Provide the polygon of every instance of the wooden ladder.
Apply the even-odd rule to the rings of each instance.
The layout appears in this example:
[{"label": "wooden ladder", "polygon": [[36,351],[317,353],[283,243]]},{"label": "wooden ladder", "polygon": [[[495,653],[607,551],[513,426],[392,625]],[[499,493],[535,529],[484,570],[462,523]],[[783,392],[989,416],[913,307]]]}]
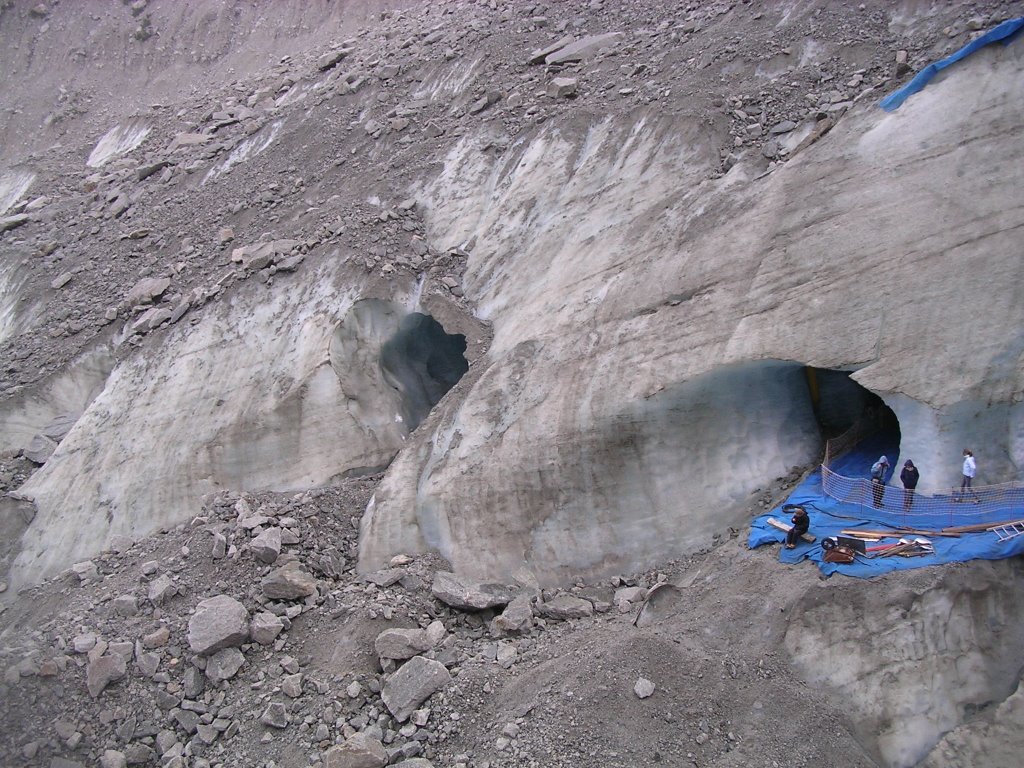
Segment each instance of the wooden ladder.
[{"label": "wooden ladder", "polygon": [[994,531],[1000,541],[1006,541],[1017,537],[1024,534],[1024,520],[992,527],[988,530]]}]

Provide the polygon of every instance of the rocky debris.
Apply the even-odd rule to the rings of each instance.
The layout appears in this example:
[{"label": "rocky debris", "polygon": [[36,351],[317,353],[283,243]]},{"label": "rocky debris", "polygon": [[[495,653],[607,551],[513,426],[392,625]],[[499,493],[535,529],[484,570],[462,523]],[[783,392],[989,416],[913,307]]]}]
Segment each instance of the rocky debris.
[{"label": "rocky debris", "polygon": [[455,608],[467,610],[480,610],[507,605],[515,596],[512,590],[502,585],[490,584],[478,584],[464,580],[450,572],[439,571],[435,574],[431,589],[433,596],[445,604]]},{"label": "rocky debris", "polygon": [[239,601],[227,595],[222,594],[200,601],[188,623],[188,633],[187,640],[192,651],[200,655],[208,655],[225,648],[240,646],[249,639],[249,613]]},{"label": "rocky debris", "polygon": [[156,299],[163,295],[170,285],[171,281],[169,278],[144,278],[133,285],[127,294],[124,301],[126,305],[131,306],[151,303]]},{"label": "rocky debris", "polygon": [[492,626],[498,633],[509,633],[522,632],[530,629],[533,625],[533,611],[531,599],[525,595],[520,595],[513,599],[504,609],[501,614],[495,617],[492,622]]},{"label": "rocky debris", "polygon": [[420,656],[416,656],[407,662],[389,677],[382,690],[382,700],[397,722],[405,722],[420,705],[432,695],[450,682],[451,675],[442,663]]}]

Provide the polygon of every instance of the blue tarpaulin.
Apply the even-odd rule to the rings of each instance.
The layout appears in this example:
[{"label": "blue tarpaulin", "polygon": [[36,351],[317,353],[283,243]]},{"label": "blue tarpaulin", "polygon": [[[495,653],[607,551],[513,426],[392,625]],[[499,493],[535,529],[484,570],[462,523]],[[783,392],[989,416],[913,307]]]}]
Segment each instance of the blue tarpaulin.
[{"label": "blue tarpaulin", "polygon": [[[890,525],[880,522],[887,516],[877,510],[866,510],[859,505],[841,502],[825,495],[822,489],[821,472],[819,468],[793,490],[786,503],[754,519],[748,539],[748,547],[753,548],[768,544],[784,544],[786,533],[768,524],[769,516],[789,525],[792,515],[782,509],[787,504],[801,505],[807,510],[810,520],[810,533],[816,537],[814,544],[802,541],[792,551],[780,546],[779,562],[794,564],[806,559],[814,562],[824,575],[839,573],[860,578],[870,578],[894,571],[978,559],[1001,559],[1024,554],[1024,535],[1001,542],[994,532],[964,533],[959,538],[927,536],[935,550],[933,554],[910,557],[867,558],[859,554],[852,564],[824,563],[821,542],[824,537],[839,536],[842,529],[886,530],[901,523],[899,512],[889,513]],[[880,455],[887,455],[891,467],[899,467],[898,447],[884,436],[865,441],[854,450],[838,458],[830,467],[834,472],[851,477],[868,477],[871,465]],[[932,515],[914,515],[912,527],[936,530],[951,524],[948,514],[937,513]],[[885,498],[886,506],[898,510],[902,501],[902,488],[887,486]],[[912,540],[918,538],[917,534],[900,533],[893,532]],[[1024,520],[1024,509],[1014,511],[1017,517]],[[899,540],[886,538],[883,543],[894,543]],[[999,522],[997,513],[990,522]],[[987,522],[981,519],[971,522]]]},{"label": "blue tarpaulin", "polygon": [[908,97],[923,89],[930,80],[939,72],[983,47],[995,42],[1000,42],[1004,45],[1008,44],[1024,29],[1024,16],[1006,21],[980,36],[946,58],[928,65],[924,68],[908,83],[900,89],[882,99],[879,106],[886,111],[893,111],[899,108]]}]

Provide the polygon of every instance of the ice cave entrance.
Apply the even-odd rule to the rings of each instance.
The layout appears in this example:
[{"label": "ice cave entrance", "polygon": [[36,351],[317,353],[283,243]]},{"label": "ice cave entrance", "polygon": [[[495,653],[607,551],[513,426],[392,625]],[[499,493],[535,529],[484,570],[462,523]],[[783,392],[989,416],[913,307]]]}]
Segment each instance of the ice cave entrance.
[{"label": "ice cave entrance", "polygon": [[859,427],[865,436],[873,435],[872,442],[882,446],[881,451],[890,453],[890,461],[898,454],[900,442],[900,429],[897,417],[878,395],[865,388],[851,378],[849,371],[816,368],[808,366],[806,371],[812,402],[818,422],[826,439],[832,439],[847,432],[855,426]]},{"label": "ice cave entrance", "polygon": [[402,416],[410,432],[416,429],[429,412],[467,371],[469,366],[465,356],[467,346],[466,337],[461,334],[450,334],[431,316],[415,312],[402,316],[397,331],[381,346],[380,361],[386,381],[400,393]]}]

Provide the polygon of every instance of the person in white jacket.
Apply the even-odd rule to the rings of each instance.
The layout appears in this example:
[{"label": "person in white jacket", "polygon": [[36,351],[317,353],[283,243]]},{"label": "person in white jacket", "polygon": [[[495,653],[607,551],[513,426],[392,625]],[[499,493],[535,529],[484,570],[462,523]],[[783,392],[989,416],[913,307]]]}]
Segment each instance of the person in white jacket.
[{"label": "person in white jacket", "polygon": [[972,482],[976,474],[976,463],[971,450],[964,448],[963,453],[962,477],[959,495],[955,500],[959,502],[966,501],[966,497],[968,492],[973,496],[974,503],[980,503],[980,499],[972,487]]}]

